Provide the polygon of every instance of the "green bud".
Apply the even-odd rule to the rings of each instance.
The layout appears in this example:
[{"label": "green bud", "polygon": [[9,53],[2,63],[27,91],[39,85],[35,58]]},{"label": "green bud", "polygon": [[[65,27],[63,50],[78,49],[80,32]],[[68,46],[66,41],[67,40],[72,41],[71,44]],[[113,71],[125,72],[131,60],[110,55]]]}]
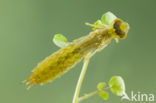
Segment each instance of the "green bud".
[{"label": "green bud", "polygon": [[103,91],[99,91],[99,96],[105,100],[107,100],[109,98],[109,94],[107,92]]},{"label": "green bud", "polygon": [[104,82],[105,83],[100,82],[102,83],[98,83],[97,88],[99,90],[101,90],[106,87],[106,83]]},{"label": "green bud", "polygon": [[[97,20],[94,24],[95,26],[99,26],[103,25],[101,21],[102,20]],[[92,29],[92,30],[96,30],[98,28],[95,27],[93,28]]]},{"label": "green bud", "polygon": [[94,24],[95,25],[102,25],[102,24],[101,20],[97,20]]},{"label": "green bud", "polygon": [[123,81],[122,77],[118,76],[114,76],[110,79],[109,84],[110,88],[111,86],[111,90],[115,95],[119,96],[123,96],[125,93],[125,88],[124,79]]},{"label": "green bud", "polygon": [[54,39],[53,37],[53,42],[54,42],[56,46],[57,44],[57,46],[62,48],[68,45],[68,42],[66,37],[65,37],[61,34],[55,34]]},{"label": "green bud", "polygon": [[117,18],[113,13],[109,12],[108,12],[104,14],[103,14],[101,18],[102,23],[108,25],[109,25]]}]

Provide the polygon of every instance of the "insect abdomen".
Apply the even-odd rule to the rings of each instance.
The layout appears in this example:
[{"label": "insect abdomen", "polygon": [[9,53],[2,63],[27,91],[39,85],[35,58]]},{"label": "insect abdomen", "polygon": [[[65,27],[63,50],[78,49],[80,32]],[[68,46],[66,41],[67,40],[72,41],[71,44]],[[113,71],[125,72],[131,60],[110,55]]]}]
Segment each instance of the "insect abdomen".
[{"label": "insect abdomen", "polygon": [[[82,59],[86,54],[97,48],[100,44],[103,38],[103,31],[101,35],[101,32],[97,34],[97,32],[91,32],[90,35],[87,36],[81,39],[76,40],[72,43],[70,44],[66,47],[60,50],[48,57],[40,63],[37,66],[34,70],[32,74],[26,81],[29,85],[30,87],[37,84],[43,84],[47,82],[51,81],[60,76],[66,72]],[[106,33],[105,31],[104,34]]]},{"label": "insect abdomen", "polygon": [[36,68],[34,70],[32,74],[26,81],[30,86],[30,87],[37,84],[43,84],[49,81],[51,81],[58,77],[59,76],[63,74],[67,71],[84,57],[84,54],[85,56],[87,52],[83,51],[85,52],[79,52],[81,51],[79,46],[77,47],[74,46],[74,44],[71,44],[65,48],[62,49],[55,53],[50,56],[48,56],[45,60],[38,64]]}]

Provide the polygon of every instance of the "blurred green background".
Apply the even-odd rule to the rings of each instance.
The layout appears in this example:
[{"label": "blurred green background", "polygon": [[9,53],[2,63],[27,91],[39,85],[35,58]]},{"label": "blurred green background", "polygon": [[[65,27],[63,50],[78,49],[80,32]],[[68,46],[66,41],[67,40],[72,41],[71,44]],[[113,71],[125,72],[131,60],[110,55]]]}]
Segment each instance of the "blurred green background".
[{"label": "blurred green background", "polygon": [[[121,41],[117,44],[113,41],[108,47],[101,52],[96,54],[91,60],[83,84],[80,95],[96,90],[97,83],[104,81],[108,82],[111,77],[118,74],[124,78],[126,85],[127,92],[130,96],[130,91],[145,93],[151,93],[156,95],[156,45],[156,28],[155,24],[156,12],[155,14],[156,6],[156,0],[0,0],[0,103],[71,103],[82,65],[82,62],[77,65],[71,70],[60,78],[55,80],[53,83],[49,83],[43,86],[36,86],[27,91],[25,85],[20,82],[25,79],[31,74],[31,70],[42,60],[47,56],[60,49],[53,44],[52,39],[55,33],[62,33],[71,41],[77,38],[88,34],[91,30],[91,28],[84,25],[85,21],[92,23],[101,17],[103,13],[110,11],[130,24],[130,30],[126,39]],[[82,101],[82,103],[119,103],[121,102],[120,98],[110,93],[110,99],[106,102],[98,96],[95,96],[89,99]]]}]

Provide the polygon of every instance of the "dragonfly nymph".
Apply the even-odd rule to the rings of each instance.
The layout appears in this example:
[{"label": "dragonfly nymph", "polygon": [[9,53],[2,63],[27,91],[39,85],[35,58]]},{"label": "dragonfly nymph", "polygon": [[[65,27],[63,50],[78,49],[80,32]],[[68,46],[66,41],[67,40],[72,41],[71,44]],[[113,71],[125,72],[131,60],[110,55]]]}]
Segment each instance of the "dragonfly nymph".
[{"label": "dragonfly nymph", "polygon": [[111,24],[111,25],[104,27],[106,26],[98,26],[90,24],[86,24],[92,26],[93,26],[97,29],[89,33],[89,35],[79,38],[75,40],[66,46],[67,47],[62,48],[56,52],[47,57],[41,62],[37,65],[33,71],[31,76],[27,79],[25,81],[29,86],[28,88],[38,84],[44,84],[53,80],[60,76],[71,69],[71,68],[85,57],[88,53],[96,51],[100,51],[110,43],[112,39],[116,39],[114,40],[120,39],[124,39],[127,35],[129,28],[129,27],[128,23],[125,22],[120,19],[116,18]]}]

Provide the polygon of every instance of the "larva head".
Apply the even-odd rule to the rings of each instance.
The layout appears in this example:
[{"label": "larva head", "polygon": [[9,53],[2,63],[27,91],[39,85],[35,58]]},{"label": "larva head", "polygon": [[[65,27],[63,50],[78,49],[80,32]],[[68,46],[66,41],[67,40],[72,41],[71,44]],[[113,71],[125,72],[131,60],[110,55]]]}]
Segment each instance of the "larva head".
[{"label": "larva head", "polygon": [[117,38],[122,39],[126,38],[129,28],[129,27],[128,23],[125,22],[120,19],[115,19],[112,26],[113,26],[113,30],[114,32],[112,36],[113,38]]}]

